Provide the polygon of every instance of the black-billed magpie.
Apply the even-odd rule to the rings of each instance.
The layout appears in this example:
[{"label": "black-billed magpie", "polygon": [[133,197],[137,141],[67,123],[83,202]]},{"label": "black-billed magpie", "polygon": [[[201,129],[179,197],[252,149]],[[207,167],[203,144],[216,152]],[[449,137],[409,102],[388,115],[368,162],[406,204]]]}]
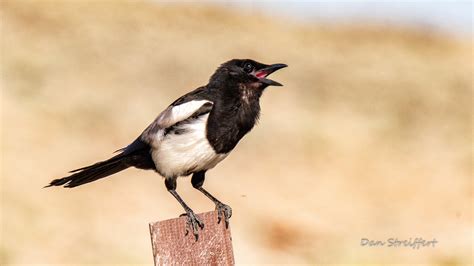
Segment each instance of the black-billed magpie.
[{"label": "black-billed magpie", "polygon": [[203,188],[206,171],[214,167],[220,162],[227,157],[243,136],[251,130],[259,118],[260,109],[259,100],[264,90],[269,86],[283,86],[279,83],[267,78],[272,72],[288,66],[284,64],[267,65],[248,59],[233,59],[221,65],[211,77],[208,84],[184,95],[176,100],[161,113],[143,132],[134,142],[124,148],[118,150],[119,154],[105,161],[71,171],[69,176],[51,181],[48,186],[62,186],[70,188],[85,184],[116,173],[132,166],[141,169],[154,170],[164,177],[167,190],[175,197],[185,210],[187,218],[187,233],[191,229],[198,240],[198,227],[203,229],[204,225],[185,202],[181,198],[176,191],[176,177],[192,175],[191,184],[215,203],[218,214],[218,224],[224,218],[227,227],[233,210],[227,205],[218,200]]}]

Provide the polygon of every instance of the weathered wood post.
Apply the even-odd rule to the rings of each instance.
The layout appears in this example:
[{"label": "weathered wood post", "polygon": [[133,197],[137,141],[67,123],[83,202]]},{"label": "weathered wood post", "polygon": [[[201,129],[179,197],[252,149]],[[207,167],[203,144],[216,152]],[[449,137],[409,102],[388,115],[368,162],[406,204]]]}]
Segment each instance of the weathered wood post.
[{"label": "weathered wood post", "polygon": [[185,232],[186,218],[184,217],[150,223],[149,225],[155,266],[162,265],[235,265],[231,239],[230,225],[226,230],[224,221],[217,225],[217,211],[204,213],[197,214],[205,226],[203,230],[199,230],[199,239],[196,243],[194,236],[191,232],[185,237]]}]

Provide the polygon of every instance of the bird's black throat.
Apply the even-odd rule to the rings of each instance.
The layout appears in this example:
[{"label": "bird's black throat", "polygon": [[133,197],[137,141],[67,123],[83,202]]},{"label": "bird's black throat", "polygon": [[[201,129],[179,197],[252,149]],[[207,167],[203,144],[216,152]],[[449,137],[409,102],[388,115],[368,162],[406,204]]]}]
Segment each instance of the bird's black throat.
[{"label": "bird's black throat", "polygon": [[259,100],[263,92],[264,88],[253,84],[232,83],[219,88],[218,99],[214,99],[214,107],[209,116],[207,127],[207,137],[209,142],[215,151],[220,154],[229,152],[235,147],[242,137],[252,129],[258,120],[260,112],[260,107]]}]

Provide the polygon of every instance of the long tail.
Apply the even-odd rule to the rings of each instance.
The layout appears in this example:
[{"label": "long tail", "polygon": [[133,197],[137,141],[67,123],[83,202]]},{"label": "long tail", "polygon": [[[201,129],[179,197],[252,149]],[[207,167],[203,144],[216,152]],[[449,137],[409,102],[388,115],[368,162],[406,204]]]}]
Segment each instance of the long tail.
[{"label": "long tail", "polygon": [[99,162],[89,166],[81,168],[71,171],[72,175],[51,181],[46,187],[55,186],[62,186],[70,188],[85,184],[108,176],[114,174],[123,170],[131,166],[131,165],[127,163],[127,157],[123,156],[120,154],[105,161]]},{"label": "long tail", "polygon": [[111,175],[133,166],[142,169],[154,169],[154,165],[149,152],[149,146],[138,139],[125,148],[120,150],[121,153],[105,161],[99,162],[92,165],[81,168],[71,171],[72,175],[51,181],[50,184],[44,187],[59,186],[70,188],[85,184]]}]

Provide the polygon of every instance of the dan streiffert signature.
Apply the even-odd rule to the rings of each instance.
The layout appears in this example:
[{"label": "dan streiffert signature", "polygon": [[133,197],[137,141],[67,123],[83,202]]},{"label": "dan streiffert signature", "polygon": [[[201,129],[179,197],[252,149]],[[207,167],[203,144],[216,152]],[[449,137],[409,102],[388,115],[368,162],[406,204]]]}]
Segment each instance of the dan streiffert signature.
[{"label": "dan streiffert signature", "polygon": [[434,248],[438,242],[435,237],[431,240],[426,240],[422,238],[416,237],[418,238],[410,238],[401,240],[397,238],[389,238],[385,240],[373,240],[366,238],[361,238],[360,245],[364,247],[405,247],[415,249],[425,248],[430,247]]}]

